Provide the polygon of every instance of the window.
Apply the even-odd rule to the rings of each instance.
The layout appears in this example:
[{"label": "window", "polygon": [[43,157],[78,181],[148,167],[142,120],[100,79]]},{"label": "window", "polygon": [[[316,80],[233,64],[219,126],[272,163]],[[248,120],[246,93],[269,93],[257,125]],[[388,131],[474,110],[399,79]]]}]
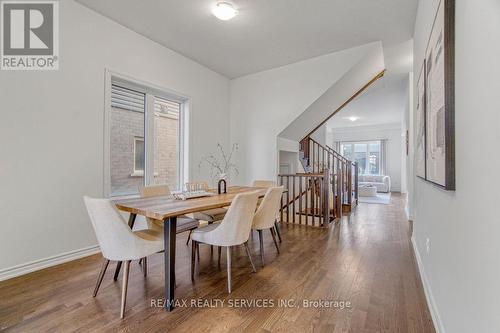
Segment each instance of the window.
[{"label": "window", "polygon": [[172,189],[180,189],[181,182],[180,177],[179,161],[180,157],[180,127],[179,117],[181,105],[179,103],[159,97],[154,97],[154,175],[153,184],[167,184]]},{"label": "window", "polygon": [[121,196],[125,195],[136,194],[140,185],[144,185],[145,159],[145,127],[146,93],[113,84],[111,91],[110,134],[110,196]]},{"label": "window", "polygon": [[359,172],[362,174],[366,174],[367,150],[367,145],[362,143],[357,143],[353,144],[354,148],[354,152],[353,157],[354,161],[358,164],[359,168]]},{"label": "window", "polygon": [[119,79],[115,80],[112,77],[109,114],[109,193],[111,197],[137,194],[139,186],[153,184],[167,184],[172,191],[180,188],[183,166],[182,141],[182,113],[185,100],[162,91]]},{"label": "window", "polygon": [[345,157],[357,163],[358,163],[359,173],[364,174],[378,175],[384,173],[382,158],[383,158],[382,153],[383,141],[377,140],[379,141],[351,142],[341,142],[340,147],[341,154]]},{"label": "window", "polygon": [[378,142],[370,143],[368,145],[368,171],[369,174],[377,175],[381,173],[381,144],[379,140]]},{"label": "window", "polygon": [[350,160],[353,160],[353,149],[352,145],[348,144],[350,145],[343,145],[341,149],[341,154],[345,157]]},{"label": "window", "polygon": [[136,138],[138,137],[134,138],[134,172],[131,176],[138,175],[143,176],[144,170],[144,157],[145,153],[144,148],[144,138]]}]

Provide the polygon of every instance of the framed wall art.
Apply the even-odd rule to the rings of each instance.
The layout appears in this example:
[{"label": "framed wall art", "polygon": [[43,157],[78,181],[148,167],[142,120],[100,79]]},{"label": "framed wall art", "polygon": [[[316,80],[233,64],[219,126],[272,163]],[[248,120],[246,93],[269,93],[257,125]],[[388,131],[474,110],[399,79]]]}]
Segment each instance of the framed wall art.
[{"label": "framed wall art", "polygon": [[[425,122],[425,179],[447,190],[455,190],[455,139],[454,112],[455,104],[454,87],[455,83],[454,76],[454,52],[455,0],[441,0],[435,16],[425,55],[424,69],[425,79],[422,83],[425,94],[425,100],[423,110]],[[421,165],[417,164],[417,174],[422,178]],[[417,115],[420,112],[417,107]]]},{"label": "framed wall art", "polygon": [[423,64],[418,77],[417,86],[417,104],[416,109],[415,132],[416,147],[415,148],[415,171],[417,176],[421,178],[426,179],[426,156],[425,151],[426,147],[425,134],[425,129],[426,125],[425,118],[426,96],[425,81],[425,59]]}]

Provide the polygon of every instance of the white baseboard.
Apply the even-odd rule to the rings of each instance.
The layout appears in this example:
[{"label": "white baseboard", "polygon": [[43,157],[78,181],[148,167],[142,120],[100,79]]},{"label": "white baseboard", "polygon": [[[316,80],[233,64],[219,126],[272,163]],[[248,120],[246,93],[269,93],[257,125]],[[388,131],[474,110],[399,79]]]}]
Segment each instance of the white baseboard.
[{"label": "white baseboard", "polygon": [[46,258],[11,267],[4,269],[0,270],[0,281],[6,280],[12,278],[26,274],[32,272],[60,264],[77,259],[95,254],[100,252],[99,246],[97,245],[92,246],[64,253]]},{"label": "white baseboard", "polygon": [[431,288],[428,281],[425,271],[418,248],[415,239],[412,235],[411,241],[415,255],[423,286],[426,299],[431,315],[435,329],[437,333],[446,333],[440,317]]}]

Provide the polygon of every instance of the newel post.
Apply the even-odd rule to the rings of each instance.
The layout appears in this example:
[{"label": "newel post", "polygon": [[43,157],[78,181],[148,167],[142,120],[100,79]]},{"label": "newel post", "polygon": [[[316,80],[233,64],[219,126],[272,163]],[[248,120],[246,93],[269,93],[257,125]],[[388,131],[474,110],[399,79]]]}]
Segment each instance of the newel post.
[{"label": "newel post", "polygon": [[337,212],[337,216],[335,217],[341,218],[342,216],[343,190],[343,163],[339,158],[337,161],[337,191],[336,202]]},{"label": "newel post", "polygon": [[357,206],[358,204],[358,174],[359,172],[358,163],[356,162],[353,163],[354,167],[354,184],[355,198],[355,202]]},{"label": "newel post", "polygon": [[352,185],[353,179],[353,166],[351,162],[346,162],[347,174],[347,190],[348,194],[347,203],[348,203],[350,207],[352,205],[353,187],[353,183]]},{"label": "newel post", "polygon": [[323,200],[323,207],[322,205],[323,211],[323,219],[321,223],[321,226],[327,226],[330,220],[330,209],[329,204],[330,202],[329,197],[330,193],[329,189],[330,181],[330,172],[328,168],[325,168],[323,174],[322,194]]}]

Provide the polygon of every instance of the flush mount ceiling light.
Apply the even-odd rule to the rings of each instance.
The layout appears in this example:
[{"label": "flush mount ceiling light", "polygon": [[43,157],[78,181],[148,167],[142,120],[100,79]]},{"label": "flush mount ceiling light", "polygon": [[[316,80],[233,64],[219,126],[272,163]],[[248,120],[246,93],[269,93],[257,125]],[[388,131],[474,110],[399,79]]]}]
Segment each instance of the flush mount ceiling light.
[{"label": "flush mount ceiling light", "polygon": [[217,18],[224,21],[229,20],[236,16],[238,12],[231,3],[223,1],[219,1],[221,2],[217,2],[215,6],[213,7],[212,12]]},{"label": "flush mount ceiling light", "polygon": [[358,120],[359,118],[360,117],[352,116],[347,118],[349,119],[349,120],[353,122]]}]

